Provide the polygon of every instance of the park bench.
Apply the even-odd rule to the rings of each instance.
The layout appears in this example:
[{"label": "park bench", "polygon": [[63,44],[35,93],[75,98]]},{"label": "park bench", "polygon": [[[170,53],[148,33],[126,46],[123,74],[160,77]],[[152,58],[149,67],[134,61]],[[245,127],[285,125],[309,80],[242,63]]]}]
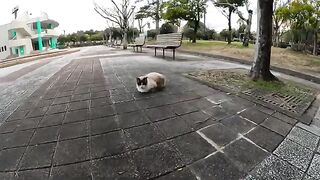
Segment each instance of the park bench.
[{"label": "park bench", "polygon": [[138,53],[138,50],[139,46],[141,50],[140,52],[142,52],[142,48],[145,44],[146,40],[146,37],[144,36],[139,36],[141,37],[137,37],[135,40],[134,44],[130,44],[127,46],[132,47],[133,47],[134,52],[136,48]]},{"label": "park bench", "polygon": [[162,49],[163,51],[163,57],[165,57],[165,50],[168,49],[172,49],[173,51],[173,59],[175,59],[175,50],[181,46],[182,40],[182,33],[172,33],[168,34],[163,34],[157,35],[156,44],[152,45],[147,45],[147,48],[154,48],[155,50],[155,57],[157,54],[157,49]]},{"label": "park bench", "polygon": [[122,40],[120,39],[116,39],[114,42],[113,46],[117,47],[115,48],[120,48],[120,47],[122,44]]}]

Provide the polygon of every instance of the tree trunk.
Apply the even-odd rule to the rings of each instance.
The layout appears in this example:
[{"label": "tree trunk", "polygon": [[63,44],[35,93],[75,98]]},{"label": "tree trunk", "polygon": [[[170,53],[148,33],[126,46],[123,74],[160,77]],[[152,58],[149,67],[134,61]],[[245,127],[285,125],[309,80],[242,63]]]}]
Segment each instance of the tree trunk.
[{"label": "tree trunk", "polygon": [[277,79],[270,71],[271,48],[272,42],[272,22],[273,4],[273,0],[258,0],[257,7],[258,22],[256,47],[254,60],[250,71],[250,75],[253,80],[256,80],[261,79],[266,81],[277,80]]},{"label": "tree trunk", "polygon": [[232,7],[229,7],[228,22],[228,44],[231,44],[232,38],[232,30],[231,21],[232,11]]},{"label": "tree trunk", "polygon": [[128,45],[128,37],[127,30],[124,30],[123,39],[123,49],[126,50]]},{"label": "tree trunk", "polygon": [[251,32],[252,19],[253,11],[251,10],[249,10],[249,16],[247,22],[247,24],[245,32],[244,40],[243,42],[243,46],[248,47],[249,45],[250,36]]},{"label": "tree trunk", "polygon": [[198,20],[195,20],[194,25],[194,29],[192,43],[196,43],[197,35],[198,30],[199,22]]},{"label": "tree trunk", "polygon": [[318,46],[317,42],[318,38],[318,31],[316,28],[314,32],[314,36],[313,51],[313,55],[316,56],[318,55]]},{"label": "tree trunk", "polygon": [[156,33],[157,35],[160,34],[160,0],[157,0],[156,3],[156,14],[155,18],[156,26]]}]

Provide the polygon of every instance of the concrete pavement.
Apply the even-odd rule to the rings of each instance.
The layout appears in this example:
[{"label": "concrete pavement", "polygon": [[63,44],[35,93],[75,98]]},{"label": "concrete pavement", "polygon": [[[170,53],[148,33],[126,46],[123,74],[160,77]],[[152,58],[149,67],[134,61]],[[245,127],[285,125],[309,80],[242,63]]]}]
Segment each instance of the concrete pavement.
[{"label": "concrete pavement", "polygon": [[[43,65],[30,64],[2,74],[2,78],[10,77],[17,73],[21,73],[21,77],[0,83],[2,115],[0,130],[0,179],[149,179],[245,179],[284,179],[291,177],[298,179],[319,178],[319,135],[316,127],[312,130],[300,124],[296,120],[238,97],[221,92],[184,77],[180,73],[204,69],[245,67],[247,66],[200,58],[195,61],[188,61],[193,58],[189,55],[186,61],[168,61],[151,57],[147,54],[135,54],[102,47],[83,48],[80,52],[50,61]],[[164,73],[169,79],[168,86],[163,92],[141,95],[135,91],[135,77],[152,71]]]}]

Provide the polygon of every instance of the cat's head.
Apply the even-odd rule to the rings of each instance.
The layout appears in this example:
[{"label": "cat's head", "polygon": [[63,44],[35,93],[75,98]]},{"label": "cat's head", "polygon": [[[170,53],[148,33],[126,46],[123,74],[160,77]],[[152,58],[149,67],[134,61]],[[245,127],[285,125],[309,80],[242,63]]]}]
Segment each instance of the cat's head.
[{"label": "cat's head", "polygon": [[147,77],[137,77],[136,79],[137,83],[136,81],[138,87],[140,87],[142,89],[146,89],[147,87],[147,82],[148,84]]}]

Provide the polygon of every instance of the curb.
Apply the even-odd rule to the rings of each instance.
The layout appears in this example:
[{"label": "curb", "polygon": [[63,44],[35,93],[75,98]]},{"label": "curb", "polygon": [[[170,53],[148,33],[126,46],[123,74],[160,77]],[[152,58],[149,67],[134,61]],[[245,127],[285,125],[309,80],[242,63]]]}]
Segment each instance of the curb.
[{"label": "curb", "polygon": [[[306,74],[291,70],[283,68],[272,66],[270,66],[271,70],[272,70],[285,74],[292,76],[293,76],[306,80],[319,84],[320,84],[320,78],[318,77]],[[241,63],[239,64],[251,65],[251,62],[241,59],[224,56],[211,54],[198,52],[192,52],[184,50],[176,50],[179,52],[200,56],[204,56],[213,58],[217,58],[227,60],[227,61]]]},{"label": "curb", "polygon": [[11,66],[16,64],[20,64],[32,61],[39,60],[44,58],[48,58],[55,57],[68,54],[74,53],[80,51],[79,49],[74,49],[76,50],[68,50],[56,52],[51,53],[41,54],[35,56],[23,57],[18,58],[0,62],[0,69],[3,68]]}]

